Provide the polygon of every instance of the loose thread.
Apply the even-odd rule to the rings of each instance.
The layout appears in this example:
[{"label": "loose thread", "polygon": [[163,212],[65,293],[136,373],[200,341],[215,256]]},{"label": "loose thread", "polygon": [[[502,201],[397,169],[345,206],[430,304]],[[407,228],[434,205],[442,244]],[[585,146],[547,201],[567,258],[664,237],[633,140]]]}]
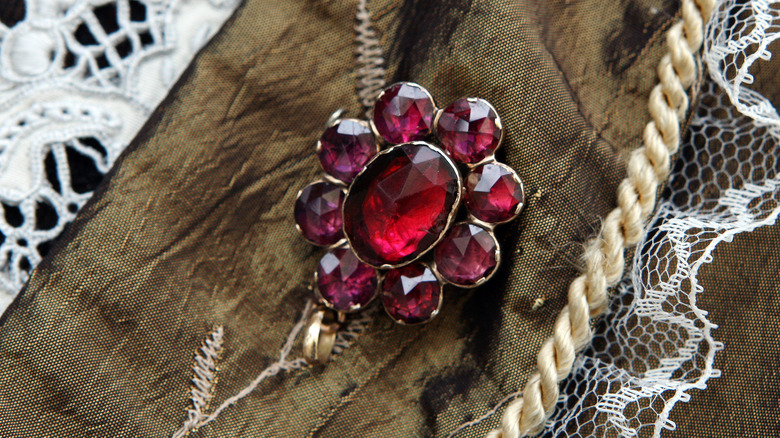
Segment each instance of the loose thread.
[{"label": "loose thread", "polygon": [[307,367],[305,359],[299,358],[289,361],[287,359],[293,347],[296,338],[306,323],[313,308],[313,301],[308,301],[299,320],[293,327],[288,336],[285,343],[280,352],[279,359],[260,373],[251,383],[240,391],[235,395],[227,399],[210,415],[198,423],[197,427],[202,427],[216,419],[221,412],[253,392],[264,380],[281,372],[295,370]]},{"label": "loose thread", "polygon": [[207,416],[205,412],[213,395],[215,381],[214,377],[215,361],[222,349],[223,335],[223,330],[221,326],[216,329],[200,349],[202,354],[196,354],[195,375],[191,389],[193,407],[187,410],[187,418],[180,428],[173,434],[171,438],[181,438],[215,420],[222,411],[254,391],[264,380],[281,372],[304,368],[307,364],[304,359],[300,358],[288,361],[288,357],[293,347],[295,339],[303,328],[313,308],[313,304],[310,300],[306,305],[300,318],[291,330],[280,352],[278,360],[265,369],[247,386],[235,395],[225,400],[214,412]]}]

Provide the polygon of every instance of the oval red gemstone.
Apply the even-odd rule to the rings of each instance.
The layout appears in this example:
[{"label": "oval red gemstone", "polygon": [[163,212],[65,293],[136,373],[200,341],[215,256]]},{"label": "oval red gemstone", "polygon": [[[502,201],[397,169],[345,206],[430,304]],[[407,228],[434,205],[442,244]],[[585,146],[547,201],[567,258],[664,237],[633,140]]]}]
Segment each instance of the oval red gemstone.
[{"label": "oval red gemstone", "polygon": [[493,154],[498,146],[501,139],[502,131],[500,120],[495,110],[487,101],[477,98],[464,98],[456,101],[443,110],[437,124],[437,134],[443,146],[458,161],[464,163],[476,163]]},{"label": "oval red gemstone", "polygon": [[382,137],[390,143],[397,144],[423,139],[430,133],[435,111],[435,105],[431,96],[424,88],[414,83],[403,82],[392,85],[383,91],[378,98],[373,109],[373,121],[377,131]]},{"label": "oval red gemstone", "polygon": [[524,193],[522,183],[516,173],[510,167],[497,163],[487,163],[472,170],[466,178],[465,204],[472,215],[479,220],[491,223],[499,223],[513,219],[518,213],[524,201]]},{"label": "oval red gemstone", "polygon": [[317,290],[320,296],[331,308],[343,312],[351,312],[359,310],[371,301],[376,294],[378,281],[375,269],[359,261],[350,248],[336,248],[324,255],[320,261],[317,270]]},{"label": "oval red gemstone", "polygon": [[457,169],[441,150],[423,142],[417,142],[394,147],[380,153],[353,182],[344,204],[344,230],[352,248],[360,259],[375,267],[399,265],[417,258],[438,241],[451,222],[459,200],[460,177]]},{"label": "oval red gemstone", "polygon": [[343,119],[326,129],[320,139],[317,154],[325,172],[342,181],[348,183],[360,172],[365,165],[378,151],[372,131],[367,123],[354,119]]},{"label": "oval red gemstone", "polygon": [[382,303],[386,311],[394,320],[407,324],[413,324],[428,321],[437,314],[441,300],[441,285],[431,269],[420,263],[413,263],[406,266],[388,271],[382,283],[381,292]]},{"label": "oval red gemstone", "polygon": [[474,224],[466,223],[460,223],[451,228],[445,237],[436,247],[434,251],[434,258],[438,272],[445,280],[458,286],[472,286],[491,275],[498,262],[497,254],[498,244],[493,236],[484,228]]},{"label": "oval red gemstone", "polygon": [[301,191],[295,204],[294,217],[300,231],[305,238],[316,245],[331,245],[343,238],[342,204],[345,196],[343,190],[338,186],[329,182],[320,181],[309,185]]}]

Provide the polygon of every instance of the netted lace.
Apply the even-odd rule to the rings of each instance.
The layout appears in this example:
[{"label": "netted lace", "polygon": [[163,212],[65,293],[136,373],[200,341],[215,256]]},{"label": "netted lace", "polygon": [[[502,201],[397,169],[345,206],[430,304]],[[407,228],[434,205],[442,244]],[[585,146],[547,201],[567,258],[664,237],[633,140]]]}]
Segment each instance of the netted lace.
[{"label": "netted lace", "polygon": [[237,5],[238,0],[27,0],[25,19],[10,28],[0,23],[0,207],[0,313],[9,304],[54,240],[85,202],[114,161],[140,128],[200,47],[212,36]]},{"label": "netted lace", "polygon": [[746,88],[753,82],[749,70],[757,61],[769,59],[768,44],[780,35],[780,14],[766,1],[727,1],[720,4],[708,28],[703,59],[710,74],[702,90],[701,101],[691,127],[690,140],[681,148],[680,161],[671,178],[667,194],[646,230],[643,241],[637,246],[632,268],[619,286],[590,348],[578,358],[572,374],[564,383],[555,416],[546,424],[545,435],[558,437],[655,436],[676,427],[668,416],[677,401],[688,401],[690,388],[704,389],[708,379],[719,376],[720,372],[713,368],[714,356],[724,346],[712,337],[715,325],[708,321],[706,310],[697,307],[697,295],[706,293],[698,279],[700,268],[713,260],[712,253],[718,244],[731,241],[734,235],[774,223],[779,213],[780,183],[776,165],[780,155],[780,119],[769,101],[754,90]]},{"label": "netted lace", "polygon": [[729,95],[731,102],[741,114],[748,116],[759,122],[772,124],[778,121],[777,111],[768,99],[749,87],[754,83],[754,77],[750,72],[751,67],[763,60],[768,61],[771,57],[770,45],[780,37],[780,2],[763,0],[741,1],[725,0],[713,16],[712,25],[708,27],[706,37],[708,43],[705,48],[706,52],[705,60],[712,74],[712,79]]}]

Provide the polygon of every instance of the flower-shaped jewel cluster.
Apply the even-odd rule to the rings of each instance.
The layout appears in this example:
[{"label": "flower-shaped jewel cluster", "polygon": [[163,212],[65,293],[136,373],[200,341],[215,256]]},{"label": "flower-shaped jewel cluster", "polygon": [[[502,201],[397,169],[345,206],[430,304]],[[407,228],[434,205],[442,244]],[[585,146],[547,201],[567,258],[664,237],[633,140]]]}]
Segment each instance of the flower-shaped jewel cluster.
[{"label": "flower-shaped jewel cluster", "polygon": [[322,304],[338,312],[349,313],[364,309],[378,294],[389,317],[403,324],[427,322],[437,314],[441,306],[443,285],[447,283],[463,288],[475,287],[487,281],[495,272],[500,262],[500,248],[493,232],[494,226],[512,220],[519,214],[524,202],[523,184],[513,169],[496,161],[495,152],[503,139],[503,128],[496,110],[485,100],[478,98],[461,98],[443,109],[437,109],[431,94],[417,83],[403,82],[391,85],[378,96],[370,122],[346,118],[333,119],[318,142],[316,151],[326,177],[300,190],[295,207],[295,218],[298,229],[310,243],[328,248],[315,272],[315,293]]}]

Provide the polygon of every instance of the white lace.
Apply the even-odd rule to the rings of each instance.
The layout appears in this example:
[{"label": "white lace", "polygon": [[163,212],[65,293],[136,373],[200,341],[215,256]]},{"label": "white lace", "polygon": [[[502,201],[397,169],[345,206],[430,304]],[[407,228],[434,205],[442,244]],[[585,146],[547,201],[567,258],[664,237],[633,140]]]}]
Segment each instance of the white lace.
[{"label": "white lace", "polygon": [[717,245],[731,241],[734,235],[775,223],[780,212],[780,179],[776,164],[780,157],[780,120],[775,109],[767,99],[747,87],[753,82],[749,70],[757,61],[769,59],[768,43],[780,37],[780,12],[769,1],[721,2],[708,28],[703,59],[708,68],[710,79],[702,89],[701,102],[691,128],[691,140],[680,150],[684,165],[671,177],[671,193],[660,206],[637,249],[632,268],[618,289],[609,314],[603,318],[607,329],[600,329],[591,349],[579,357],[571,377],[565,382],[556,414],[547,424],[546,432],[558,437],[640,436],[659,436],[665,430],[675,430],[669,414],[678,401],[688,401],[690,388],[705,389],[708,379],[720,376],[720,371],[713,368],[714,355],[725,347],[712,336],[716,326],[707,319],[707,312],[697,306],[697,296],[706,292],[698,280],[699,268],[713,260],[712,254]]},{"label": "white lace", "polygon": [[[710,43],[706,48],[705,61],[710,71],[717,72],[711,77],[728,95],[731,101],[740,113],[750,117],[761,123],[774,124],[778,121],[777,111],[768,99],[750,88],[754,80],[750,70],[755,63],[769,60],[773,54],[769,51],[769,46],[780,37],[780,1],[754,0],[740,4],[732,1],[725,1],[716,19],[719,26],[712,25],[707,30],[706,38]],[[731,18],[734,22],[727,22],[725,18]]]},{"label": "white lace", "polygon": [[[221,26],[238,4],[238,0],[27,0],[25,19],[11,28],[0,24],[0,202],[2,209],[0,222],[0,313],[6,308],[41,259],[41,247],[56,238],[90,196],[92,187],[79,181],[71,171],[74,162],[80,160],[98,176],[105,174],[197,52]],[[38,220],[47,209],[53,221]]]}]

